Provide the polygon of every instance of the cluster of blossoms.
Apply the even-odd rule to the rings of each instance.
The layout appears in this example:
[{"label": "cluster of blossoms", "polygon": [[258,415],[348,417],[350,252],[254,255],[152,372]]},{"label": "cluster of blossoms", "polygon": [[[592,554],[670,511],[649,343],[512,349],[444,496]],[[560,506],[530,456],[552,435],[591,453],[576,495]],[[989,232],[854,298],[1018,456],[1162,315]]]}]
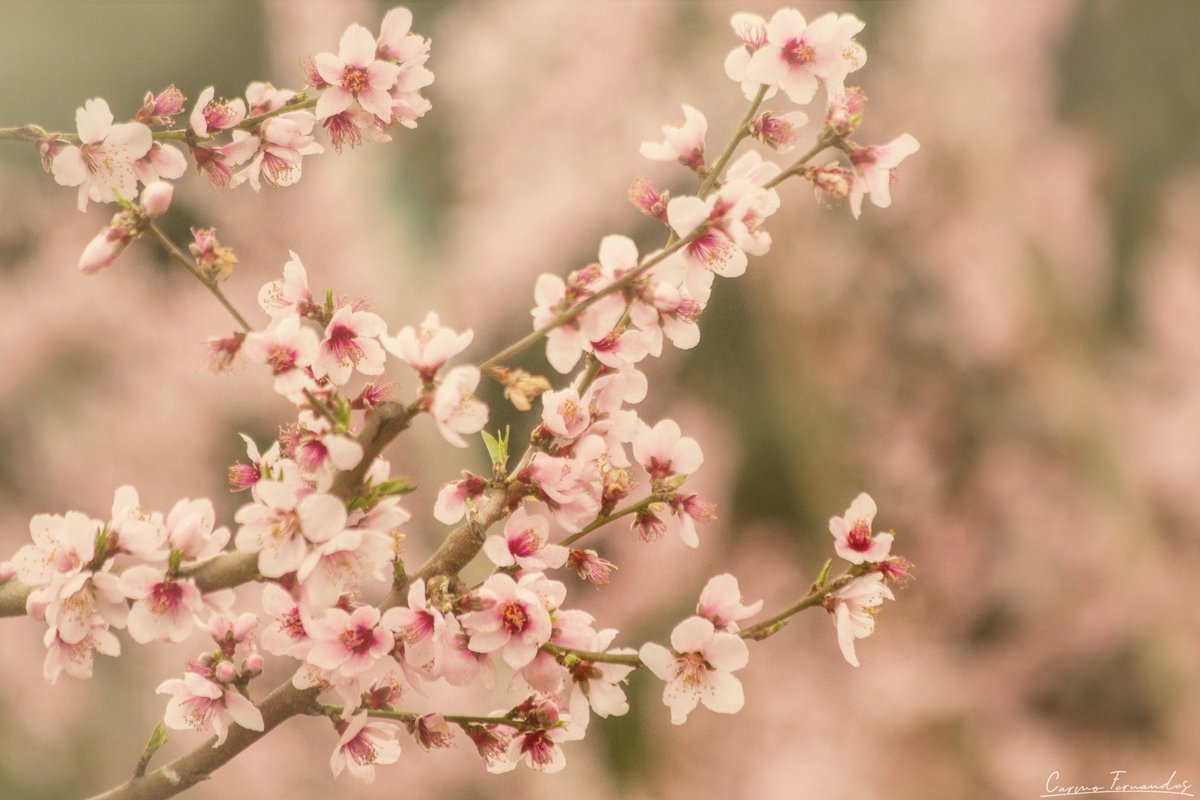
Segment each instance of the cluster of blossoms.
[{"label": "cluster of blossoms", "polygon": [[[649,393],[642,360],[699,344],[699,320],[719,275],[732,279],[772,246],[765,222],[781,208],[776,185],[794,175],[811,181],[825,197],[848,197],[856,217],[865,196],[886,207],[894,168],[917,145],[910,135],[876,148],[849,142],[862,117],[863,96],[843,81],[866,60],[854,37],[863,26],[854,16],[828,14],[810,23],[788,8],[768,20],[740,13],[732,21],[740,43],[725,64],[756,110],[780,89],[792,103],[808,103],[825,87],[827,115],[811,154],[787,169],[754,152],[707,162],[705,115],[685,105],[685,122],[640,149],[648,159],[679,162],[704,180],[696,194],[671,197],[638,178],[630,200],[666,226],[667,244],[646,255],[625,235],[604,236],[593,264],[536,280],[531,336],[479,365],[447,366],[470,347],[474,334],[447,327],[435,312],[393,334],[366,301],[314,291],[298,254],[257,295],[265,320],[256,328],[234,311],[243,330],[212,341],[212,364],[221,369],[241,360],[268,367],[274,391],[295,405],[296,416],[265,450],[246,436],[247,461],[229,468],[231,489],[248,493],[232,530],[218,526],[209,500],[181,500],[165,515],[142,508],[135,489],[121,487],[106,522],[75,512],[32,519],[33,541],[0,567],[0,582],[14,579],[28,587],[26,611],[47,624],[45,676],[91,677],[94,652],[117,656],[121,646],[110,628],[126,628],[134,642],[183,642],[199,630],[216,643],[158,689],[169,696],[164,722],[171,728],[214,732],[220,746],[232,724],[261,732],[264,717],[248,696],[267,655],[299,661],[290,685],[311,695],[308,712],[328,716],[338,736],[330,767],[370,781],[375,765],[396,762],[404,729],[426,750],[453,744],[455,725],[472,740],[492,773],[522,764],[550,773],[565,766],[561,744],[584,737],[591,719],[627,713],[623,684],[642,666],[666,683],[662,699],[678,725],[700,704],[718,713],[736,713],[745,703],[737,672],[749,663],[748,640],[771,636],[793,613],[819,603],[831,613],[845,660],[856,666],[855,642],[874,631],[874,615],[910,566],[891,552],[893,534],[871,532],[876,506],[865,493],[829,523],[836,553],[850,566],[833,581],[824,574],[795,606],[743,630],[763,602],[745,604],[733,575],[717,575],[703,588],[695,614],[675,625],[667,645],[613,648],[619,632],[567,604],[569,575],[603,586],[617,565],[575,541],[622,518],[645,543],[673,529],[688,547],[701,545],[697,525],[715,519],[715,505],[685,486],[704,462],[701,446],[670,419],[646,421],[635,408]],[[53,133],[37,137],[44,158],[60,184],[79,187],[79,203],[120,201],[124,208],[84,254],[85,272],[104,267],[166,211],[187,159],[169,142],[182,141],[214,186],[287,186],[299,179],[302,158],[322,151],[312,134],[319,122],[338,149],[416,122],[429,108],[419,90],[430,83],[427,40],[412,33],[408,10],[388,12],[379,35],[351,24],[336,53],[318,53],[305,67],[314,97],[257,83],[232,102],[202,91],[184,131],[168,129],[185,102],[175,89],[148,96],[135,121],[116,125],[104,100],[90,100],[78,114],[79,145]],[[474,393],[485,375],[498,381],[519,411],[540,407],[527,450],[510,469],[507,438],[483,434],[494,464],[491,476],[467,472],[441,486],[431,510],[434,520],[455,527],[426,566],[409,578],[402,560],[403,527],[413,518],[398,497],[412,489],[378,453],[422,413],[457,448],[485,428],[490,410]],[[515,706],[474,717],[404,711],[398,706],[435,683],[495,689],[504,675]],[[210,229],[193,229],[190,257],[155,233],[228,306],[217,285],[237,260]],[[732,144],[753,137],[781,153],[794,148],[808,116],[796,111],[752,113]],[[502,365],[505,358],[543,337],[550,367],[573,378],[555,390],[548,378]],[[407,404],[390,399],[389,354],[411,369],[420,389]],[[259,579],[263,614],[234,612],[231,586]],[[480,552],[493,572],[476,588],[463,585],[457,573]],[[828,148],[842,151],[850,166],[810,166],[810,157]],[[337,695],[340,707],[316,703],[322,694]]]}]

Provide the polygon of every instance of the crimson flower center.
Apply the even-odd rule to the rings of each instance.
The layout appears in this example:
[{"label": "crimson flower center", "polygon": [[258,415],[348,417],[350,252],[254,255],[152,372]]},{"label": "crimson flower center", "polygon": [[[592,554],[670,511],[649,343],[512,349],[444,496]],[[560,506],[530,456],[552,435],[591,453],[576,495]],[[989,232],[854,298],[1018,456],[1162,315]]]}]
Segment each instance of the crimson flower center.
[{"label": "crimson flower center", "polygon": [[156,584],[151,591],[151,603],[155,612],[160,613],[172,610],[178,607],[182,593],[182,587],[173,581]]},{"label": "crimson flower center", "polygon": [[355,653],[361,653],[365,652],[369,649],[372,642],[372,638],[368,630],[358,627],[345,630],[338,637],[340,643],[348,650]]},{"label": "crimson flower center", "polygon": [[356,364],[364,355],[362,348],[356,341],[357,335],[354,330],[344,325],[339,324],[330,331],[327,347],[341,364],[352,363]]},{"label": "crimson flower center", "polygon": [[542,540],[531,527],[521,532],[509,542],[510,551],[516,556],[521,557],[525,557],[533,555],[540,551],[542,544]]},{"label": "crimson flower center", "polygon": [[863,520],[856,521],[847,538],[847,544],[849,548],[857,552],[865,552],[871,548],[871,533],[869,525]]},{"label": "crimson flower center", "polygon": [[273,370],[273,374],[277,375],[285,373],[295,368],[295,358],[296,354],[293,349],[283,344],[277,342],[269,344],[266,356],[266,360]]},{"label": "crimson flower center", "polygon": [[816,60],[816,49],[801,39],[792,39],[783,48],[783,54],[785,59],[790,65],[797,66],[806,65],[812,63]]},{"label": "crimson flower center", "polygon": [[523,604],[517,601],[510,601],[502,606],[501,613],[502,624],[505,630],[511,634],[518,634],[523,632],[528,625],[528,614]]}]

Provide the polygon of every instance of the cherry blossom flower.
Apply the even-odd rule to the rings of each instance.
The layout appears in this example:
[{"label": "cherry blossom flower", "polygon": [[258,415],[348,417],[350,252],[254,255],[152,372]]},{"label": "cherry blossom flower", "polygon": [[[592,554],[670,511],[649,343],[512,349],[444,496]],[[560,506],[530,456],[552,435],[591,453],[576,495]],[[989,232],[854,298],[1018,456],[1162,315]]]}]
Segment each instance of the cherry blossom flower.
[{"label": "cherry blossom flower", "polygon": [[169,679],[160,684],[155,692],[171,695],[164,717],[165,724],[172,729],[180,730],[193,729],[201,732],[214,731],[217,737],[214,748],[225,741],[232,721],[249,731],[264,731],[264,720],[258,708],[232,685],[223,685],[193,671],[187,671],[182,679]]},{"label": "cherry blossom flower", "polygon": [[389,723],[370,721],[365,709],[344,725],[338,745],[331,756],[330,765],[334,776],[338,777],[347,768],[352,776],[367,783],[373,782],[375,775],[374,764],[394,764],[399,758],[402,748],[397,740],[398,726]]},{"label": "cherry blossom flower", "polygon": [[546,392],[541,397],[543,406],[542,417],[542,425],[549,432],[565,440],[574,440],[583,434],[591,423],[591,418],[588,406],[580,397],[577,391],[571,387],[566,387],[562,390]]},{"label": "cherry blossom flower", "polygon": [[680,126],[664,126],[663,131],[665,138],[662,142],[643,142],[640,148],[641,155],[651,160],[662,161],[676,161],[694,171],[699,171],[705,166],[704,151],[704,141],[707,128],[706,116],[695,108],[685,104],[683,108],[685,120]]},{"label": "cherry blossom flower", "polygon": [[52,170],[56,182],[63,186],[78,187],[78,209],[86,212],[89,199],[101,203],[115,202],[119,197],[131,200],[137,193],[137,179],[134,164],[149,152],[153,142],[151,130],[140,122],[113,125],[114,118],[105,99],[89,99],[76,113],[77,128],[81,143],[64,147],[53,159]]},{"label": "cherry blossom flower", "polygon": [[494,563],[501,567],[515,566],[522,570],[535,571],[561,567],[565,563],[568,553],[567,548],[560,545],[549,544],[549,522],[543,517],[528,514],[524,508],[518,508],[506,521],[503,537],[491,536],[484,541],[483,550]]},{"label": "cherry blossom flower", "polygon": [[463,518],[467,511],[468,501],[473,501],[482,495],[488,484],[488,479],[464,470],[462,480],[448,482],[440,488],[434,507],[434,517],[445,525],[453,525]]},{"label": "cherry blossom flower", "polygon": [[160,513],[149,511],[141,505],[138,493],[133,486],[123,486],[115,490],[111,509],[110,542],[116,541],[118,549],[147,562],[163,561],[167,555],[166,546],[167,532]]},{"label": "cherry blossom flower", "polygon": [[327,52],[316,55],[314,59],[316,69],[325,84],[315,110],[317,119],[322,120],[346,110],[356,100],[362,109],[388,122],[392,117],[392,101],[388,92],[395,84],[401,68],[397,65],[376,58],[376,40],[367,29],[356,23],[347,28],[340,41],[338,55]]},{"label": "cherry blossom flower", "polygon": [[230,101],[223,99],[215,99],[215,89],[211,86],[204,89],[197,98],[196,103],[189,118],[189,125],[198,137],[208,137],[214,133],[236,127],[246,118],[246,103],[240,97]]},{"label": "cherry blossom flower", "polygon": [[714,712],[730,714],[740,711],[744,703],[743,685],[731,674],[748,664],[748,649],[744,641],[734,634],[716,631],[712,621],[699,617],[691,617],[677,624],[671,635],[672,651],[656,643],[646,643],[639,650],[640,659],[658,678],[667,682],[662,699],[671,710],[672,724],[683,724],[692,710],[701,703]]},{"label": "cherry blossom flower", "polygon": [[865,25],[853,15],[828,13],[809,23],[800,12],[794,9],[781,9],[774,14],[767,25],[767,43],[752,55],[746,68],[745,80],[781,88],[794,103],[805,104],[815,96],[819,79],[834,93],[841,91],[846,74],[861,67],[866,58],[865,50],[852,39]]},{"label": "cherry blossom flower", "polygon": [[466,447],[467,443],[459,435],[477,433],[488,421],[488,407],[473,394],[482,376],[476,366],[459,366],[448,371],[428,402],[429,411],[439,431],[447,442],[457,447]]},{"label": "cherry blossom flower", "polygon": [[272,622],[264,628],[260,637],[263,647],[270,653],[277,655],[285,655],[303,659],[312,645],[312,641],[305,629],[299,605],[287,591],[276,583],[266,583],[263,588],[262,597],[262,605],[267,614],[274,618]]},{"label": "cherry blossom flower", "polygon": [[149,184],[158,180],[174,180],[183,176],[187,170],[187,160],[182,152],[170,145],[157,142],[153,142],[150,148],[143,157],[134,162],[135,173],[138,180],[144,184]]},{"label": "cherry blossom flower", "polygon": [[147,92],[144,98],[143,104],[136,114],[136,121],[148,125],[159,125],[164,126],[172,124],[173,118],[183,110],[186,99],[175,85],[171,84],[157,95],[151,92]]},{"label": "cherry blossom flower", "polygon": [[[572,720],[586,728],[591,711],[602,718],[625,715],[629,709],[628,701],[623,690],[620,686],[634,670],[634,666],[579,659],[569,669],[572,682],[572,687],[569,705]],[[597,652],[607,652],[618,631],[614,629],[604,629],[597,633],[594,641],[587,649]],[[636,655],[636,651],[629,649],[610,651],[619,654]]]},{"label": "cherry blossom flower", "polygon": [[300,180],[303,156],[324,153],[324,148],[313,139],[312,130],[316,120],[311,112],[300,110],[272,117],[257,126],[256,131],[259,141],[259,148],[246,167],[232,177],[229,184],[232,189],[247,180],[254,191],[260,191],[262,181],[275,188],[282,188],[293,185]]},{"label": "cherry blossom flower", "polygon": [[445,362],[464,351],[473,340],[473,331],[469,330],[460,333],[441,325],[438,315],[431,311],[425,317],[418,330],[412,326],[404,326],[394,338],[384,335],[379,338],[385,348],[417,371],[423,381],[431,381]]},{"label": "cherry blossom flower", "polygon": [[846,661],[854,667],[860,666],[855,651],[855,640],[868,637],[875,629],[875,613],[886,599],[895,599],[882,574],[875,572],[855,579],[845,586],[825,598],[825,607],[834,615],[839,646]]},{"label": "cherry blossom flower", "polygon": [[702,591],[696,611],[697,615],[710,621],[716,628],[732,631],[737,631],[737,622],[755,615],[761,611],[763,604],[761,599],[749,605],[744,605],[736,577],[727,573],[713,577],[709,580]]},{"label": "cherry blossom flower", "polygon": [[644,423],[633,443],[634,458],[642,465],[653,480],[662,480],[675,475],[688,475],[694,473],[703,464],[703,457],[699,444],[692,437],[684,437],[677,422],[668,419],[661,421],[652,428]]},{"label": "cherry blossom flower", "polygon": [[299,317],[292,313],[274,318],[265,330],[248,333],[243,344],[243,349],[250,360],[268,365],[274,376],[274,390],[285,396],[297,394],[311,382],[307,369],[316,364],[320,347],[316,332],[304,325]]},{"label": "cherry blossom flower", "polygon": [[46,586],[55,578],[64,579],[75,574],[94,557],[97,533],[102,527],[100,523],[78,512],[71,511],[64,516],[56,515],[38,514],[31,519],[29,527],[33,542],[18,549],[12,560],[18,580],[30,586]]},{"label": "cherry blossom flower", "polygon": [[804,113],[798,111],[781,114],[768,111],[759,115],[750,123],[749,130],[752,136],[778,152],[785,153],[793,150],[799,138],[799,129],[807,123],[808,118]]},{"label": "cherry blossom flower", "polygon": [[231,133],[231,142],[218,146],[195,144],[191,149],[197,172],[206,176],[214,188],[225,188],[229,186],[234,174],[234,168],[253,158],[258,151],[260,143],[258,137],[238,128]]},{"label": "cherry blossom flower", "polygon": [[345,385],[354,369],[365,375],[377,375],[382,373],[386,356],[382,347],[374,337],[386,333],[386,325],[380,316],[370,312],[356,310],[350,305],[344,305],[336,311],[326,327],[324,340],[320,344],[319,352],[312,365],[313,374],[318,378],[326,377],[337,386]]},{"label": "cherry blossom flower", "polygon": [[194,614],[203,608],[203,598],[193,579],[170,580],[165,578],[161,569],[146,565],[127,568],[121,577],[121,588],[125,595],[134,601],[129,613],[127,624],[130,637],[141,644],[156,641],[182,642],[191,635],[194,625]]},{"label": "cherry blossom flower", "polygon": [[505,662],[517,670],[532,660],[541,646],[550,640],[552,629],[551,618],[541,599],[532,589],[542,577],[539,573],[530,573],[522,577],[519,583],[501,572],[487,579],[477,593],[484,608],[460,615],[459,619],[470,637],[469,646],[472,651],[486,654],[500,651]]},{"label": "cherry blossom flower", "polygon": [[420,671],[423,678],[434,680],[441,674],[445,651],[446,616],[441,611],[427,602],[425,580],[418,579],[410,585],[407,597],[407,606],[396,606],[384,612],[381,625],[393,632],[398,648],[402,646],[404,662]]},{"label": "cherry blossom flower", "polygon": [[394,637],[390,630],[380,625],[381,613],[376,607],[364,605],[349,613],[339,608],[328,609],[318,618],[305,621],[305,628],[314,643],[306,655],[306,661],[321,669],[335,673],[337,677],[348,679],[360,676],[391,651],[394,645]]},{"label": "cherry blossom flower", "polygon": [[662,222],[667,223],[666,208],[670,198],[669,192],[659,193],[649,179],[638,177],[628,192],[628,198],[633,205],[638,208],[641,212]]},{"label": "cherry blossom flower", "polygon": [[[746,78],[752,55],[768,43],[767,26],[766,20],[759,15],[748,13],[737,13],[732,16],[731,25],[741,45],[730,52],[725,59],[724,68],[729,78],[741,84],[745,98],[752,101],[760,87],[759,82]],[[772,86],[763,97],[770,98],[777,92]]]},{"label": "cherry blossom flower", "polygon": [[346,510],[341,501],[331,495],[316,493],[300,499],[294,489],[280,482],[262,480],[254,486],[259,501],[243,506],[234,517],[240,525],[234,543],[240,552],[259,552],[258,569],[265,577],[277,577],[298,570],[308,555],[308,541],[319,545],[345,530]]},{"label": "cherry blossom flower", "polygon": [[249,84],[244,95],[249,106],[249,115],[256,116],[278,110],[297,97],[297,93],[289,89],[280,89],[268,82],[257,81]]},{"label": "cherry blossom flower", "polygon": [[224,526],[214,529],[215,514],[211,500],[202,498],[197,500],[182,499],[173,506],[166,519],[167,543],[172,548],[180,551],[185,560],[204,560],[215,556],[223,551],[230,538],[230,531]]},{"label": "cherry blossom flower", "polygon": [[919,142],[911,134],[903,134],[885,145],[855,148],[848,153],[856,174],[850,188],[850,201],[852,213],[856,219],[860,216],[864,196],[870,195],[872,203],[878,207],[885,208],[891,205],[890,185],[895,178],[895,170],[903,160],[919,150]]},{"label": "cherry blossom flower", "polygon": [[44,643],[47,648],[47,653],[43,667],[43,678],[51,684],[55,684],[60,674],[64,672],[71,677],[79,679],[90,679],[93,673],[94,657],[95,652],[114,657],[120,655],[120,641],[102,624],[93,624],[85,635],[75,642],[67,642],[62,639],[57,629],[53,628],[48,629],[44,637]]},{"label": "cherry blossom flower", "polygon": [[877,512],[877,505],[867,493],[860,493],[852,502],[843,517],[832,517],[829,522],[829,529],[834,538],[835,548],[838,556],[853,564],[861,564],[865,562],[880,562],[887,558],[894,538],[893,534],[885,533],[872,536],[871,525]]},{"label": "cherry blossom flower", "polygon": [[264,284],[258,294],[258,302],[263,311],[273,318],[294,314],[303,315],[314,305],[309,288],[306,270],[298,255],[293,251],[289,251],[290,260],[283,267],[283,277]]},{"label": "cherry blossom flower", "polygon": [[297,578],[301,583],[301,595],[307,605],[314,607],[327,607],[333,605],[340,596],[360,587],[369,577],[381,582],[391,576],[390,566],[394,556],[391,540],[381,533],[366,529],[347,529],[326,541],[309,554],[297,571]]},{"label": "cherry blossom flower", "polygon": [[236,492],[251,489],[260,479],[270,476],[272,466],[278,461],[280,454],[280,446],[278,441],[273,443],[265,455],[260,453],[258,446],[250,437],[244,434],[239,434],[247,446],[247,455],[250,460],[249,464],[236,463],[228,468],[228,480],[232,491]]}]

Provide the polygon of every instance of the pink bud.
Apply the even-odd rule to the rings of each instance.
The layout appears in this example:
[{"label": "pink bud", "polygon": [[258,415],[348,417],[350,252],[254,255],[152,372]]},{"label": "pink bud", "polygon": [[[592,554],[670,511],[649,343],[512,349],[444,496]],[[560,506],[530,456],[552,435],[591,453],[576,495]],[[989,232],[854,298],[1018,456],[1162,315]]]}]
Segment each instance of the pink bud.
[{"label": "pink bud", "polygon": [[0,561],[0,582],[4,582],[13,578],[16,573],[16,569],[14,565],[11,561]]},{"label": "pink bud", "polygon": [[244,660],[244,668],[248,671],[255,674],[261,673],[264,663],[263,657],[258,653],[252,653]]},{"label": "pink bud", "polygon": [[226,660],[222,660],[215,669],[214,673],[218,680],[226,683],[231,681],[237,676],[237,671],[234,665]]},{"label": "pink bud", "polygon": [[172,201],[173,195],[173,185],[165,181],[157,180],[147,185],[142,192],[142,207],[146,216],[150,218],[159,217],[167,211]]},{"label": "pink bud", "polygon": [[110,225],[106,227],[89,242],[80,257],[79,266],[80,271],[85,274],[93,274],[109,267],[126,248],[130,240],[122,229]]}]

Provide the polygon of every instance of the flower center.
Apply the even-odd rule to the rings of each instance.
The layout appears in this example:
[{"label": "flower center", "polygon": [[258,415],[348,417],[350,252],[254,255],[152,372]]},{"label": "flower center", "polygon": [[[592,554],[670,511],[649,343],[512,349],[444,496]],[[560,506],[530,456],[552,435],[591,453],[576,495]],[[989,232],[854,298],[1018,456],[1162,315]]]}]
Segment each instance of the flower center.
[{"label": "flower center", "polygon": [[857,552],[865,552],[869,550],[871,546],[871,532],[869,527],[865,521],[860,520],[856,521],[847,538],[847,544],[849,548]]},{"label": "flower center", "polygon": [[783,54],[786,61],[793,66],[801,66],[813,63],[816,59],[816,55],[815,48],[808,44],[802,39],[792,39],[783,48]]},{"label": "flower center", "polygon": [[154,612],[160,614],[175,610],[179,605],[182,593],[182,587],[176,582],[170,581],[156,584],[151,591],[151,604]]},{"label": "flower center", "polygon": [[341,84],[343,88],[352,92],[357,93],[369,88],[369,77],[366,68],[358,66],[347,65],[345,68],[341,77]]},{"label": "flower center", "polygon": [[364,356],[362,348],[356,341],[357,336],[354,330],[344,325],[339,324],[330,331],[327,347],[333,354],[340,364],[357,364]]},{"label": "flower center", "polygon": [[531,527],[519,533],[509,541],[509,548],[513,555],[519,557],[525,557],[533,555],[540,551],[542,547],[542,539]]},{"label": "flower center", "polygon": [[369,649],[372,642],[372,638],[366,629],[359,627],[347,629],[340,634],[338,638],[339,642],[348,650],[355,653],[361,653],[365,652]]},{"label": "flower center", "polygon": [[295,368],[295,350],[279,342],[274,342],[267,347],[266,362],[271,366],[274,375],[279,375],[290,371]]},{"label": "flower center", "polygon": [[510,601],[503,606],[501,612],[502,625],[507,632],[511,634],[518,634],[523,632],[528,624],[528,615],[524,605],[517,601]]},{"label": "flower center", "polygon": [[675,668],[676,679],[681,681],[684,686],[693,689],[701,685],[709,668],[702,654],[697,652],[689,652],[679,656]]}]

